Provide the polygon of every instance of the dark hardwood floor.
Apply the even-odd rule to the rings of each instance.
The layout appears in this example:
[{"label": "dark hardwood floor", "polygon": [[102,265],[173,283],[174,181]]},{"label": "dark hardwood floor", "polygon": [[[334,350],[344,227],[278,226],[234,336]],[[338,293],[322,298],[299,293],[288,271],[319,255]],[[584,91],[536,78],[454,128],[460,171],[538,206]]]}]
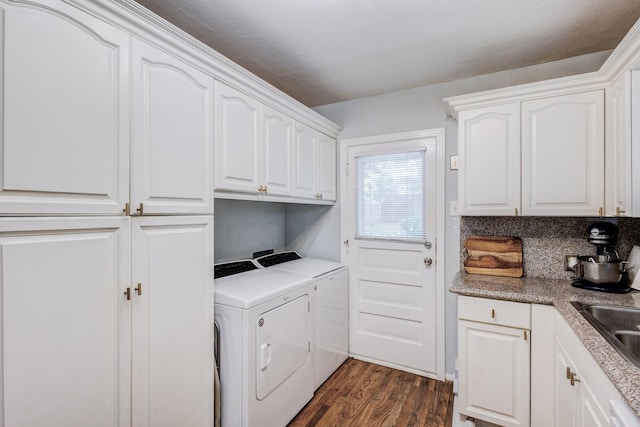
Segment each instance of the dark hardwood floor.
[{"label": "dark hardwood floor", "polygon": [[348,426],[359,427],[385,426],[408,427],[440,427],[451,426],[453,407],[453,398],[452,383],[439,381],[393,369],[353,359],[348,359],[316,392],[314,397],[292,421],[288,427],[344,427]]}]

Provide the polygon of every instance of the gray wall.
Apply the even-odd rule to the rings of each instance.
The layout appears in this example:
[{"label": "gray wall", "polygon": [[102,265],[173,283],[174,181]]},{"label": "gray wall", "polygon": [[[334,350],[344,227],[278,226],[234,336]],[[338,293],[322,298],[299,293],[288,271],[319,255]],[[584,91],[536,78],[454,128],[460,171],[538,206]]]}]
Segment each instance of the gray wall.
[{"label": "gray wall", "polygon": [[296,250],[304,256],[340,261],[340,232],[339,215],[332,215],[333,211],[338,211],[339,206],[328,206],[216,199],[215,204],[214,229],[214,262],[220,262],[251,257],[254,252],[269,249],[281,250],[286,249]]},{"label": "gray wall", "polygon": [[[343,127],[340,139],[360,137],[444,127],[446,132],[446,157],[457,153],[457,123],[452,119],[447,117],[446,106],[442,99],[447,97],[553,78],[589,72],[597,70],[606,59],[610,52],[602,52],[594,54],[466,79],[401,91],[355,100],[317,107],[315,110]],[[459,269],[460,235],[460,225],[459,218],[447,215],[445,219],[446,251],[445,266],[447,287]],[[456,342],[456,296],[447,292],[446,307],[446,372],[452,375],[457,351]],[[447,208],[451,200],[457,200],[457,172],[446,170],[446,200]],[[336,227],[339,222],[339,210],[334,208],[329,212],[324,220],[327,226]],[[334,229],[322,231],[334,235],[338,235]]]},{"label": "gray wall", "polygon": [[215,204],[214,227],[214,258],[216,262],[245,258],[251,258],[253,252],[269,249],[283,249],[285,245],[285,205],[278,203],[259,202],[216,199]]}]

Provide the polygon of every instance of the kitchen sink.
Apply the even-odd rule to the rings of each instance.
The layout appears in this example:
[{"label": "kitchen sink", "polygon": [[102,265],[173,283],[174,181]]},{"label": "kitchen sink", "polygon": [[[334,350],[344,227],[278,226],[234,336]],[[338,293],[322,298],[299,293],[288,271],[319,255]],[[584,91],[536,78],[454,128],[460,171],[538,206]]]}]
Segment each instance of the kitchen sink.
[{"label": "kitchen sink", "polygon": [[572,301],[572,305],[585,317],[604,338],[612,344],[614,348],[636,366],[640,367],[640,308],[597,304],[590,304]]}]

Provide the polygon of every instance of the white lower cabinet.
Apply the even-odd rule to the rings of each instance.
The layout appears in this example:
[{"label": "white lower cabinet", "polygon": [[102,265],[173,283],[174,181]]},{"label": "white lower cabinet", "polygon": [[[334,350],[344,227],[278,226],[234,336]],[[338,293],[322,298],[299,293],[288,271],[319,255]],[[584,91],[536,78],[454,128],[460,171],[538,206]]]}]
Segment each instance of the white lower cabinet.
[{"label": "white lower cabinet", "polygon": [[532,349],[532,384],[531,403],[532,427],[602,427],[610,425],[609,416],[610,411],[609,404],[610,399],[621,399],[621,396],[588,351],[556,309],[550,306],[534,306],[532,313],[533,344]]},{"label": "white lower cabinet", "polygon": [[131,348],[131,305],[123,296],[130,279],[130,219],[123,217],[75,219],[62,218],[0,219],[0,269],[2,273],[2,384],[0,394],[3,405],[2,426],[110,426],[130,426]]},{"label": "white lower cabinet", "polygon": [[132,330],[132,421],[134,427],[213,426],[213,337],[213,216],[183,216],[179,217],[145,217],[132,219],[132,278],[131,282]]},{"label": "white lower cabinet", "polygon": [[530,412],[530,328],[528,323],[530,318],[530,305],[485,299],[465,297],[459,297],[458,314],[458,346],[459,410],[461,414],[507,427],[529,426]]},{"label": "white lower cabinet", "polygon": [[213,422],[213,285],[211,275],[213,228],[212,216],[181,217],[9,218],[0,218],[0,240],[2,354],[0,398],[4,404],[0,425],[11,426],[155,426],[211,426]]}]

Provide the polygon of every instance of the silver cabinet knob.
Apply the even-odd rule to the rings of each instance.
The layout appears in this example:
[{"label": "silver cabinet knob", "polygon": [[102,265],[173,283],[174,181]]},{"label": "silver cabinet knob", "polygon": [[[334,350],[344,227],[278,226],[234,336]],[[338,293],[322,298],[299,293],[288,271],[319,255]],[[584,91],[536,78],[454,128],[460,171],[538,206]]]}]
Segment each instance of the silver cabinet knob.
[{"label": "silver cabinet knob", "polygon": [[424,263],[427,267],[428,266],[432,265],[433,261],[430,257],[425,257],[424,259]]}]

